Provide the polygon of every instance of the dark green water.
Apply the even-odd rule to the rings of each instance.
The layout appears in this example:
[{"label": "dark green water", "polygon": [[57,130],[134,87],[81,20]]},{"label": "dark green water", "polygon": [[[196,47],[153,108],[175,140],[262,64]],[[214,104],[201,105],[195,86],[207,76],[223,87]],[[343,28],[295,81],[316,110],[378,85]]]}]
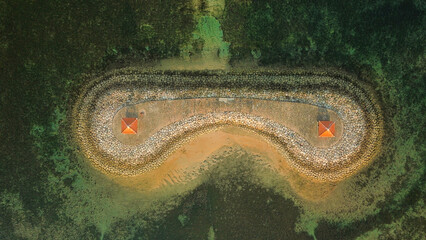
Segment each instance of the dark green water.
[{"label": "dark green water", "polygon": [[[318,1],[312,3],[293,1],[226,1],[222,15],[208,18],[216,31],[203,32],[205,25],[198,22],[199,16],[208,15],[205,0],[196,6],[190,1],[161,1],[155,0],[133,1],[0,1],[0,239],[150,239],[281,239],[332,239],[422,239],[425,234],[425,123],[426,102],[425,89],[425,3],[421,1]],[[293,201],[290,194],[279,194],[274,187],[253,180],[251,168],[240,163],[251,157],[234,157],[234,171],[213,171],[201,185],[182,195],[165,194],[153,199],[116,186],[87,166],[67,139],[69,130],[67,115],[80,88],[88,79],[83,76],[87,73],[101,73],[113,68],[174,57],[202,54],[208,44],[219,49],[218,55],[227,57],[230,64],[239,65],[244,61],[263,66],[335,68],[352,73],[371,82],[382,99],[386,123],[386,138],[383,155],[348,183],[355,196],[348,198],[348,203],[367,207],[338,215],[318,212]],[[313,220],[298,223],[310,216]],[[296,226],[301,226],[302,231],[296,231]],[[201,36],[194,37],[194,30]]]},{"label": "dark green water", "polygon": [[[180,204],[167,213],[164,217],[154,221],[150,221],[149,227],[142,227],[131,237],[143,236],[148,239],[207,239],[210,228],[214,229],[216,239],[311,239],[307,233],[295,233],[294,229],[300,210],[290,201],[268,189],[263,188],[257,184],[246,179],[253,179],[250,175],[253,170],[248,162],[253,161],[252,156],[245,154],[232,154],[224,159],[219,167],[211,169],[208,174],[210,180],[196,188],[180,200]],[[113,226],[110,234],[106,235],[106,239],[115,239],[118,237],[113,233],[134,223],[144,222],[143,215],[137,215],[133,218],[121,221]],[[222,169],[231,169],[229,172]]]}]

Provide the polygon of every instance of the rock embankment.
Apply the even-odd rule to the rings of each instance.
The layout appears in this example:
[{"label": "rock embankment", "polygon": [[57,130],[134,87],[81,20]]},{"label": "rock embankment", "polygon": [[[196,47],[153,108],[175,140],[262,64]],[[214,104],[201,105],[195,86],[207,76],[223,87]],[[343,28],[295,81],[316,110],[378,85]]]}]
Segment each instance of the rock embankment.
[{"label": "rock embankment", "polygon": [[[277,72],[241,74],[237,73],[185,73],[173,72],[163,73],[128,70],[112,73],[94,81],[84,89],[73,110],[73,130],[84,155],[97,167],[106,172],[121,175],[135,175],[150,171],[161,165],[170,153],[200,134],[228,125],[232,125],[248,129],[262,135],[283,154],[294,169],[305,175],[321,181],[335,181],[351,175],[374,159],[379,151],[383,133],[380,109],[369,87],[346,77],[309,74],[296,74],[290,75]],[[342,120],[344,126],[342,137],[337,143],[327,148],[315,147],[302,137],[290,129],[263,116],[231,111],[223,112],[215,112],[193,116],[173,123],[163,128],[138,145],[127,145],[119,141],[113,134],[112,127],[114,115],[124,106],[147,101],[185,99],[190,98],[246,98],[305,103],[327,108],[336,112]]]}]

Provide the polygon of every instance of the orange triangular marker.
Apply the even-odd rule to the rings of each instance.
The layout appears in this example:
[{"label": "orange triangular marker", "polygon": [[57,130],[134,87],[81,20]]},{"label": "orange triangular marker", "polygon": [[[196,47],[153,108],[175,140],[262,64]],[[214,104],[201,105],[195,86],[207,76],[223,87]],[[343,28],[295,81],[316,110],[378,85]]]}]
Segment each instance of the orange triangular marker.
[{"label": "orange triangular marker", "polygon": [[123,131],[121,132],[124,134],[136,134],[136,132],[134,130],[129,127],[127,128]]},{"label": "orange triangular marker", "polygon": [[322,137],[334,137],[334,135],[330,132],[332,131],[328,130],[324,132],[319,136]]},{"label": "orange triangular marker", "polygon": [[319,121],[318,124],[318,133],[319,137],[335,137],[335,125],[333,121]]},{"label": "orange triangular marker", "polygon": [[133,121],[130,125],[127,125],[133,130],[136,132],[137,132],[137,127],[138,121],[137,120]]},{"label": "orange triangular marker", "polygon": [[121,132],[124,134],[136,134],[137,132],[137,118],[122,118],[121,125]]},{"label": "orange triangular marker", "polygon": [[132,124],[136,119],[137,118],[122,118],[123,121],[128,125]]}]

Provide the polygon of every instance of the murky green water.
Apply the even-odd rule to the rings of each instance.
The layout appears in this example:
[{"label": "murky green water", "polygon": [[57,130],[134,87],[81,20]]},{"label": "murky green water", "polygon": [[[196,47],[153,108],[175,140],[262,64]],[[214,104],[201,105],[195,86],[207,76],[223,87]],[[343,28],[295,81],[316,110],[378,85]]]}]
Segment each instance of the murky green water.
[{"label": "murky green water", "polygon": [[[422,239],[425,234],[424,180],[425,138],[425,69],[424,39],[425,5],[422,1],[369,1],[300,3],[296,1],[153,1],[10,1],[0,1],[0,239],[358,239]],[[352,73],[374,85],[383,105],[386,131],[383,154],[360,173],[338,184],[333,195],[327,201],[307,202],[295,195],[286,181],[259,165],[257,157],[243,151],[237,151],[221,157],[221,164],[205,173],[203,178],[187,186],[171,187],[152,193],[141,193],[120,186],[92,168],[81,156],[69,137],[70,109],[82,86],[95,76],[118,67],[144,67],[163,61],[162,69],[253,69],[257,67],[339,69]]]}]

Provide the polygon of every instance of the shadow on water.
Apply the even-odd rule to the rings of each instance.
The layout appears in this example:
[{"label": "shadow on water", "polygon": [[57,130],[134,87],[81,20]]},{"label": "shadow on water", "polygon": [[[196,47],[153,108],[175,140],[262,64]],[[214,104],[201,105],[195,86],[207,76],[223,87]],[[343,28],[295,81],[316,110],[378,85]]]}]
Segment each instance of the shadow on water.
[{"label": "shadow on water", "polygon": [[[142,237],[149,239],[313,239],[306,232],[295,233],[295,224],[300,215],[299,208],[295,206],[291,200],[286,199],[270,190],[258,185],[251,175],[252,171],[246,162],[250,162],[250,156],[243,155],[222,163],[220,167],[212,169],[208,174],[208,180],[186,195],[175,208],[170,211],[163,217],[158,218],[144,227],[139,227],[133,236],[135,240]],[[116,228],[130,224],[135,221],[120,223]],[[141,215],[135,218],[145,218]],[[105,236],[106,240],[112,236]]]},{"label": "shadow on water", "polygon": [[[293,205],[292,201],[284,199],[284,198],[258,186],[253,186],[246,182],[234,182],[229,190],[224,191],[212,184],[205,184],[196,189],[193,193],[186,197],[180,206],[169,213],[164,222],[160,225],[156,234],[156,239],[206,239],[208,235],[209,229],[212,226],[214,230],[216,239],[312,239],[305,233],[298,234],[294,230],[294,226],[299,214],[298,208]],[[186,221],[178,221],[183,218],[178,216],[185,216]]]}]

